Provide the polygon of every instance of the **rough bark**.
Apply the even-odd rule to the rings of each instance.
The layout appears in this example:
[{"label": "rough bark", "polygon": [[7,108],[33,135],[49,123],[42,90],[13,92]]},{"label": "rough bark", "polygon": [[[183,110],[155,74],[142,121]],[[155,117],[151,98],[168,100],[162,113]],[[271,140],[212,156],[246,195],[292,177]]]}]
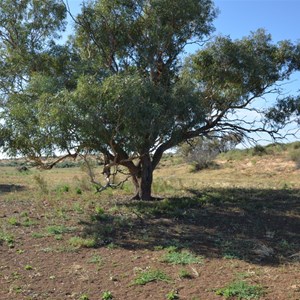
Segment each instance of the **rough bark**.
[{"label": "rough bark", "polygon": [[153,169],[151,160],[150,155],[145,155],[141,157],[139,166],[137,167],[138,171],[135,169],[131,169],[130,171],[135,189],[135,193],[132,199],[137,200],[152,200],[153,198],[151,194],[152,183],[153,179]]},{"label": "rough bark", "polygon": [[150,155],[146,155],[141,158],[141,171],[140,194],[140,198],[143,200],[150,200],[152,199],[151,192],[153,177],[153,170]]}]

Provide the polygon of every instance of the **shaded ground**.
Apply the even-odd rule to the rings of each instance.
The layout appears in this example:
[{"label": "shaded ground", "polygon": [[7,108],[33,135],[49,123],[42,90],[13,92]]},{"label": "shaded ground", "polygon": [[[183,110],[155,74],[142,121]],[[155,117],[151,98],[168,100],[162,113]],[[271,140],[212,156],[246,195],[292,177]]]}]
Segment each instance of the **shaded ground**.
[{"label": "shaded ground", "polygon": [[[105,291],[110,291],[115,299],[168,299],[167,294],[178,294],[179,299],[199,300],[222,299],[215,291],[234,281],[243,281],[264,287],[265,294],[259,298],[273,300],[300,299],[300,190],[296,188],[223,188],[210,186],[202,189],[189,188],[183,196],[173,196],[163,200],[154,202],[129,201],[127,196],[112,197],[108,194],[98,195],[88,191],[79,192],[74,188],[61,185],[47,193],[41,193],[30,184],[29,175],[18,178],[18,186],[23,179],[28,189],[7,189],[7,182],[0,185],[0,205],[0,299],[49,299],[53,300],[70,299],[101,299]],[[170,247],[178,253],[183,250],[193,254],[199,259],[200,263],[182,264],[163,263],[162,258],[170,251]],[[133,283],[142,271],[159,270],[169,277],[169,281],[154,281],[141,286]]]},{"label": "shaded ground", "polygon": [[17,185],[13,184],[0,184],[0,195],[4,193],[8,193],[11,192],[24,190],[24,186]]}]

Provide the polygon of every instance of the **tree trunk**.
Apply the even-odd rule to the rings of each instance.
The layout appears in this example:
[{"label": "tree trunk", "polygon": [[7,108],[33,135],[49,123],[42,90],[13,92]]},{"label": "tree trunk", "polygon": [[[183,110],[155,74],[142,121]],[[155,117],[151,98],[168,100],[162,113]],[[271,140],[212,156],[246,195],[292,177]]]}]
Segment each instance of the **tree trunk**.
[{"label": "tree trunk", "polygon": [[140,198],[143,200],[150,200],[152,199],[151,195],[151,191],[153,178],[153,170],[150,155],[146,155],[141,158],[141,174],[140,193]]},{"label": "tree trunk", "polygon": [[145,155],[141,158],[140,169],[138,174],[132,174],[133,183],[135,187],[136,190],[135,195],[132,199],[141,200],[149,200],[153,199],[151,195],[151,191],[153,178],[153,170],[150,155]]}]

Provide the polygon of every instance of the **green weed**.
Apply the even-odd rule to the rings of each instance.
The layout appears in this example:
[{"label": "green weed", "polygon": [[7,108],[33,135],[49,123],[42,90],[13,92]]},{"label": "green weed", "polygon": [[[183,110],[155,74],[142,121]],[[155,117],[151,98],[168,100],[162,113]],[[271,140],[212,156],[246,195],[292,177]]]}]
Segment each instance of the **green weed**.
[{"label": "green weed", "polygon": [[49,234],[57,235],[61,235],[67,233],[73,232],[77,229],[72,227],[67,227],[63,225],[51,225],[53,226],[48,226],[47,229],[46,229]]},{"label": "green weed", "polygon": [[179,299],[179,296],[177,291],[173,291],[169,292],[166,296],[166,299],[168,300],[172,300]]},{"label": "green weed", "polygon": [[96,255],[92,256],[89,260],[88,263],[97,264],[103,263],[102,262],[102,257],[98,255]]},{"label": "green weed", "polygon": [[10,217],[10,219],[9,217],[7,221],[10,225],[15,226],[20,226],[21,225],[19,221],[18,222],[17,218],[13,217]]},{"label": "green weed", "polygon": [[134,284],[137,285],[144,285],[150,282],[159,281],[170,282],[171,280],[172,279],[163,272],[159,270],[146,270],[139,273],[134,280]]},{"label": "green weed", "polygon": [[259,285],[251,285],[245,281],[236,281],[231,283],[225,287],[217,290],[216,293],[218,295],[224,296],[226,300],[227,299],[234,297],[239,300],[244,299],[248,300],[253,299],[258,299],[262,296],[264,295],[264,288]]},{"label": "green weed", "polygon": [[25,265],[24,269],[27,270],[31,270],[34,268],[30,265]]},{"label": "green weed", "polygon": [[78,214],[83,214],[84,213],[84,209],[82,207],[80,203],[74,203],[73,208]]},{"label": "green weed", "polygon": [[5,242],[8,246],[10,248],[14,248],[15,244],[15,241],[14,236],[3,231],[0,231],[0,245]]},{"label": "green weed", "polygon": [[102,294],[102,298],[100,299],[104,300],[108,300],[113,299],[113,296],[111,292],[110,291],[106,291]]},{"label": "green weed", "polygon": [[192,279],[193,277],[191,273],[184,269],[181,269],[179,272],[179,278],[182,279]]},{"label": "green weed", "polygon": [[33,233],[30,235],[34,238],[39,239],[37,238],[42,238],[46,236],[46,234],[42,233],[40,233],[36,232],[38,233]]},{"label": "green weed", "polygon": [[107,249],[113,250],[111,249],[117,249],[118,247],[119,246],[114,243],[113,242],[109,243],[107,246],[106,245]]},{"label": "green weed", "polygon": [[92,248],[96,246],[96,242],[95,239],[91,238],[73,237],[69,240],[69,244],[74,247],[77,248]]},{"label": "green weed", "polygon": [[28,217],[26,217],[24,221],[23,220],[21,225],[25,227],[29,227],[36,224],[37,223]]},{"label": "green weed", "polygon": [[64,184],[59,186],[56,188],[56,191],[59,193],[66,193],[70,191],[70,187],[68,185]]},{"label": "green weed", "polygon": [[164,262],[172,264],[179,264],[183,265],[190,264],[202,263],[203,262],[203,258],[198,256],[196,256],[190,252],[186,250],[184,250],[180,252],[174,251],[170,251],[163,256],[161,260],[163,262]]},{"label": "green weed", "polygon": [[75,190],[75,192],[77,195],[81,195],[82,193],[81,187],[80,189],[78,186]]}]

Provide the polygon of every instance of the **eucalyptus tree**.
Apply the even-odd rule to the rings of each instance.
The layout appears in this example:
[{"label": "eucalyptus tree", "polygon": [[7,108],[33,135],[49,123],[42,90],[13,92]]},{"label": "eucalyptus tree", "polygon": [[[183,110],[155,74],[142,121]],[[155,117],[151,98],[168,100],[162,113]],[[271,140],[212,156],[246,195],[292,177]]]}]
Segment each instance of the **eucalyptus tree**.
[{"label": "eucalyptus tree", "polygon": [[[267,132],[274,135],[294,110],[286,110],[286,114],[278,121],[278,109],[264,110],[266,118],[259,112],[256,100],[269,93],[281,94],[279,83],[287,80],[292,73],[299,68],[299,47],[287,41],[276,44],[272,43],[270,36],[261,30],[243,39],[234,41],[227,37],[211,38],[216,10],[211,0],[109,0],[87,1],[83,3],[81,13],[75,17],[75,34],[63,45],[56,45],[53,38],[63,30],[65,15],[68,5],[63,6],[61,1],[15,1],[4,0],[0,5],[2,18],[6,17],[9,21],[0,26],[1,64],[6,71],[1,73],[2,113],[1,138],[4,142],[4,148],[12,154],[18,153],[38,159],[59,150],[75,156],[84,151],[101,153],[106,157],[107,167],[118,165],[127,168],[136,188],[135,199],[152,199],[151,192],[153,173],[164,152],[184,141],[200,136],[228,134],[246,135],[252,132]],[[261,117],[261,122],[249,122],[236,112],[250,109]],[[16,31],[24,35],[16,49],[7,42],[6,37]],[[185,48],[190,43],[202,44],[201,50],[184,59]],[[17,19],[9,9],[11,2],[19,6]],[[22,59],[12,59],[21,52]],[[35,20],[33,11],[40,17]],[[290,103],[296,100],[289,95]],[[282,96],[281,102],[286,103]]]}]

